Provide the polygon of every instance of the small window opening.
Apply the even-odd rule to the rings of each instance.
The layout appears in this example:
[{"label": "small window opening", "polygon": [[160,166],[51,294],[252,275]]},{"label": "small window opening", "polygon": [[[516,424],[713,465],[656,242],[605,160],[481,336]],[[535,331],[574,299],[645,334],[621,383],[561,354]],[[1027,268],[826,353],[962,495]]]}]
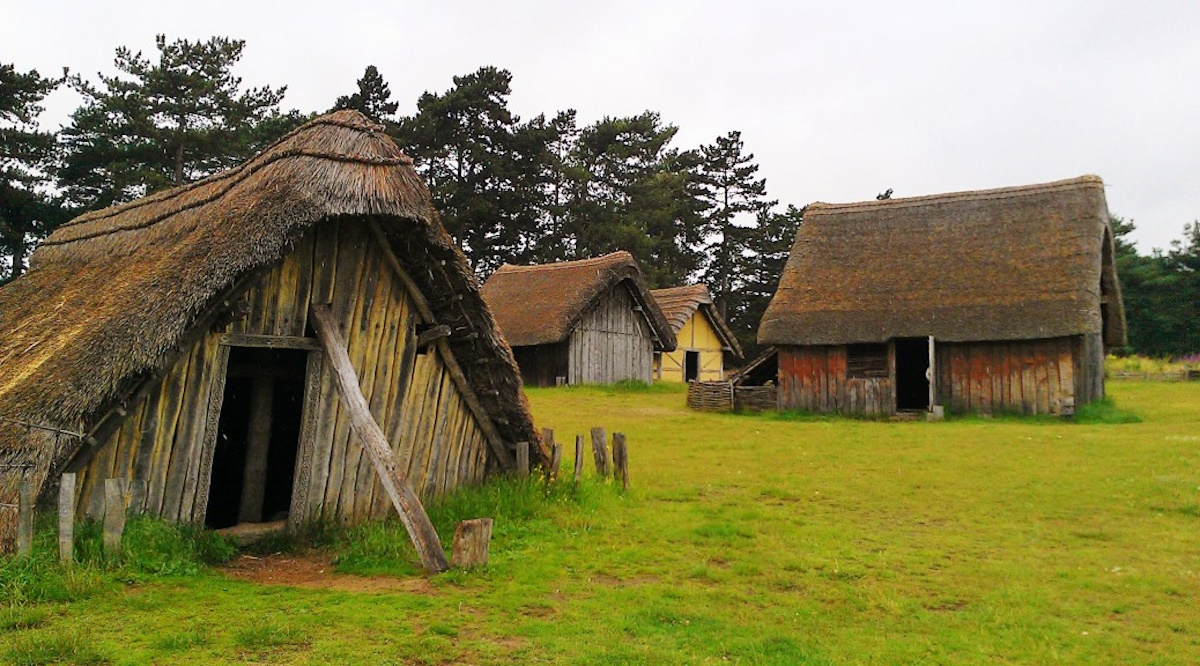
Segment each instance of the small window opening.
[{"label": "small window opening", "polygon": [[847,378],[885,378],[889,377],[888,356],[888,344],[850,344],[847,350]]}]

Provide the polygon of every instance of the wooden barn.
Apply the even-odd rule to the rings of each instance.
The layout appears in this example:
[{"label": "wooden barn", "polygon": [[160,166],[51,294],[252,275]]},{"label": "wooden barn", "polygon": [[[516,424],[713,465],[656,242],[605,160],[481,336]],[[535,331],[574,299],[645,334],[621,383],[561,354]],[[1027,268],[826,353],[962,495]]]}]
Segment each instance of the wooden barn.
[{"label": "wooden barn", "polygon": [[566,384],[608,384],[627,379],[651,382],[654,353],[675,350],[675,336],[654,299],[633,256],[623,250],[597,258],[532,266],[503,265],[483,285],[483,295],[507,341],[511,346],[526,385],[551,386]]},{"label": "wooden barn", "polygon": [[742,358],[741,346],[716,308],[705,284],[696,284],[655,290],[651,292],[675,334],[677,348],[672,352],[655,352],[653,375],[655,380],[679,382],[698,381],[715,381],[725,379],[724,358],[727,353],[737,360]]},{"label": "wooden barn", "polygon": [[[439,222],[425,186],[406,157],[378,126],[351,110],[313,120],[239,167],[188,185],[74,219],[55,231],[33,254],[31,271],[0,289],[0,460],[6,480],[2,502],[11,503],[18,473],[28,474],[46,498],[64,471],[76,472],[79,517],[101,514],[106,478],[145,481],[141,510],[169,519],[202,523],[212,528],[273,521],[294,525],[312,516],[348,521],[390,513],[389,497],[352,427],[353,400],[361,400],[390,445],[399,474],[422,497],[430,497],[512,466],[516,441],[526,441],[542,457],[514,360],[485,306],[472,270]],[[359,386],[338,384],[347,375]]]},{"label": "wooden barn", "polygon": [[1076,179],[1021,187],[834,205],[815,203],[808,208],[777,291],[761,322],[758,341],[777,349],[779,408],[882,415],[942,405],[946,410],[988,413],[1061,413],[1104,396],[1104,349],[1125,344],[1124,312],[1114,264],[1114,247],[1102,181],[1093,175]]}]

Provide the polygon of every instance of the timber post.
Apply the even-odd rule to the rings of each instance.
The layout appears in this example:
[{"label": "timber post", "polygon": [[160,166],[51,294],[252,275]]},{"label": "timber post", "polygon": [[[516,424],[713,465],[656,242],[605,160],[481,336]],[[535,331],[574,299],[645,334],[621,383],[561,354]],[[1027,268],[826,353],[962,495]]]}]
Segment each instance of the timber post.
[{"label": "timber post", "polygon": [[577,489],[581,482],[584,464],[583,460],[584,448],[584,439],[582,435],[576,435],[575,446],[574,477],[574,483]]},{"label": "timber post", "polygon": [[331,310],[327,305],[313,304],[311,311],[315,331],[330,365],[340,398],[348,413],[351,428],[373,463],[382,485],[392,501],[427,572],[438,573],[448,570],[449,564],[439,538],[419,498],[399,468],[386,437],[372,416],[366,399],[362,393],[357,375],[348,355],[346,346]]},{"label": "timber post", "polygon": [[61,475],[60,480],[58,510],[58,541],[60,561],[65,564],[73,563],[73,528],[75,509],[75,497],[76,473],[68,472]]},{"label": "timber post", "polygon": [[106,555],[114,559],[120,556],[120,546],[126,520],[125,491],[123,479],[109,478],[104,480],[104,496],[105,500],[103,526],[103,548]]},{"label": "timber post", "polygon": [[606,433],[604,427],[593,427],[590,432],[591,436],[594,461],[596,466],[597,472],[603,477],[609,477],[611,469],[611,462],[609,457]]},{"label": "timber post", "polygon": [[141,515],[145,510],[145,505],[147,490],[146,480],[142,479],[135,479],[129,483],[129,498],[128,515]]},{"label": "timber post", "polygon": [[528,481],[530,471],[529,448],[529,442],[524,441],[520,441],[516,443],[517,472],[519,481]]},{"label": "timber post", "polygon": [[478,519],[460,521],[456,527],[452,548],[452,566],[461,569],[486,566],[488,562],[489,546],[493,521],[490,517]]},{"label": "timber post", "polygon": [[628,474],[628,452],[626,438],[624,433],[616,432],[613,435],[613,459],[615,470],[614,475],[621,483],[623,490],[628,490],[629,483]]},{"label": "timber post", "polygon": [[32,482],[27,475],[23,475],[19,488],[17,536],[17,555],[23,557],[31,556],[32,548],[34,505]]},{"label": "timber post", "polygon": [[551,458],[550,465],[547,471],[547,479],[552,480],[558,477],[561,461],[561,446],[556,442],[553,428],[542,428],[542,436],[543,442],[551,449]]}]

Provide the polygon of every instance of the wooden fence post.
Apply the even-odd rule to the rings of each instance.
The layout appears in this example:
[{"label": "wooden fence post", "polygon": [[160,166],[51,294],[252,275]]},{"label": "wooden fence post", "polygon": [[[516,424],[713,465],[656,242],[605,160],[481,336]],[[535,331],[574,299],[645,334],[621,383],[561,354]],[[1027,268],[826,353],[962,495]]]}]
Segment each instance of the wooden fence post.
[{"label": "wooden fence post", "polygon": [[542,431],[543,442],[551,449],[551,459],[549,468],[547,471],[547,479],[552,480],[557,478],[559,473],[561,462],[561,446],[556,442],[553,428],[544,428]]},{"label": "wooden fence post", "polygon": [[456,568],[470,568],[478,566],[486,566],[488,562],[489,546],[493,521],[490,517],[479,519],[460,521],[456,527],[452,547],[452,566]]},{"label": "wooden fence post", "polygon": [[105,504],[103,526],[103,545],[104,551],[108,556],[115,558],[119,556],[121,540],[126,521],[125,486],[123,479],[110,478],[105,480],[104,485]]},{"label": "wooden fence post", "polygon": [[584,439],[582,435],[576,435],[575,447],[574,480],[575,485],[577,489],[581,482],[584,464],[583,460],[584,448]]},{"label": "wooden fence post", "polygon": [[22,475],[19,488],[17,536],[17,552],[18,556],[26,557],[31,555],[32,549],[34,506],[32,483],[27,475]]},{"label": "wooden fence post", "polygon": [[617,432],[613,434],[613,458],[615,469],[615,478],[619,479],[624,490],[628,490],[628,458],[626,437],[624,433]]},{"label": "wooden fence post", "polygon": [[590,432],[591,436],[594,460],[597,471],[602,477],[609,477],[611,464],[608,452],[607,441],[607,437],[604,428],[600,427],[593,427]]},{"label": "wooden fence post", "polygon": [[522,481],[526,481],[529,477],[530,468],[529,455],[529,443],[524,441],[520,441],[516,443],[516,453],[518,478]]},{"label": "wooden fence post", "polygon": [[75,510],[75,497],[76,473],[69,472],[61,474],[60,481],[58,512],[58,541],[60,561],[66,564],[73,563],[73,526]]}]

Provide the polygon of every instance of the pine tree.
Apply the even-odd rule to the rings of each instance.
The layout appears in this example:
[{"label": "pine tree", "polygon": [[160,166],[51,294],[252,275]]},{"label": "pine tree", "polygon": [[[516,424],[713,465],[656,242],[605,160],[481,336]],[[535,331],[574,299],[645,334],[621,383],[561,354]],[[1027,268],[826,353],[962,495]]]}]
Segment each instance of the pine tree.
[{"label": "pine tree", "polygon": [[482,275],[509,261],[526,261],[536,256],[543,239],[541,223],[548,205],[548,167],[553,161],[548,146],[556,140],[556,126],[540,116],[525,124],[507,108],[512,74],[493,67],[484,67],[469,75],[453,77],[454,87],[442,93],[424,93],[419,100],[416,115],[400,119],[394,132],[401,147],[411,157],[427,182],[446,228]]},{"label": "pine tree", "polygon": [[54,134],[38,130],[37,119],[43,110],[41,101],[63,81],[43,77],[35,70],[19,73],[12,64],[0,64],[0,284],[26,271],[26,260],[33,244],[49,233],[63,218],[61,210],[50,194],[50,184],[46,171],[54,155],[55,139]]},{"label": "pine tree", "polygon": [[70,83],[85,98],[62,133],[65,156],[59,175],[71,204],[86,210],[136,198],[156,189],[183,184],[240,163],[304,120],[297,112],[281,113],[279,107],[287,87],[243,89],[242,82],[231,70],[241,57],[246,42],[217,36],[201,42],[178,40],[168,43],[163,34],[156,37],[156,62],[123,46],[116,49],[115,65],[118,75],[100,75],[98,87],[77,76]]},{"label": "pine tree", "polygon": [[759,353],[760,347],[757,343],[757,331],[764,313],[777,288],[797,233],[803,221],[804,210],[789,204],[784,212],[763,211],[759,214],[756,226],[750,232],[750,252],[742,263],[741,286],[737,292],[739,298],[730,300],[727,321],[737,336],[748,358],[752,358]]},{"label": "pine tree", "polygon": [[398,102],[390,101],[391,93],[389,85],[384,81],[375,65],[368,65],[365,70],[363,75],[357,82],[358,91],[350,95],[339,97],[331,111],[343,109],[350,109],[357,110],[377,122],[388,124],[394,122],[394,115],[398,108]]},{"label": "pine tree", "polygon": [[[746,154],[740,132],[732,131],[712,144],[701,148],[698,180],[700,197],[707,205],[705,237],[710,239],[706,247],[707,259],[703,275],[713,295],[715,305],[722,316],[726,316],[731,293],[741,288],[744,258],[751,250],[754,219],[776,203],[767,199],[765,180],[754,178],[758,170],[753,154]],[[748,217],[751,224],[737,224]]]}]

